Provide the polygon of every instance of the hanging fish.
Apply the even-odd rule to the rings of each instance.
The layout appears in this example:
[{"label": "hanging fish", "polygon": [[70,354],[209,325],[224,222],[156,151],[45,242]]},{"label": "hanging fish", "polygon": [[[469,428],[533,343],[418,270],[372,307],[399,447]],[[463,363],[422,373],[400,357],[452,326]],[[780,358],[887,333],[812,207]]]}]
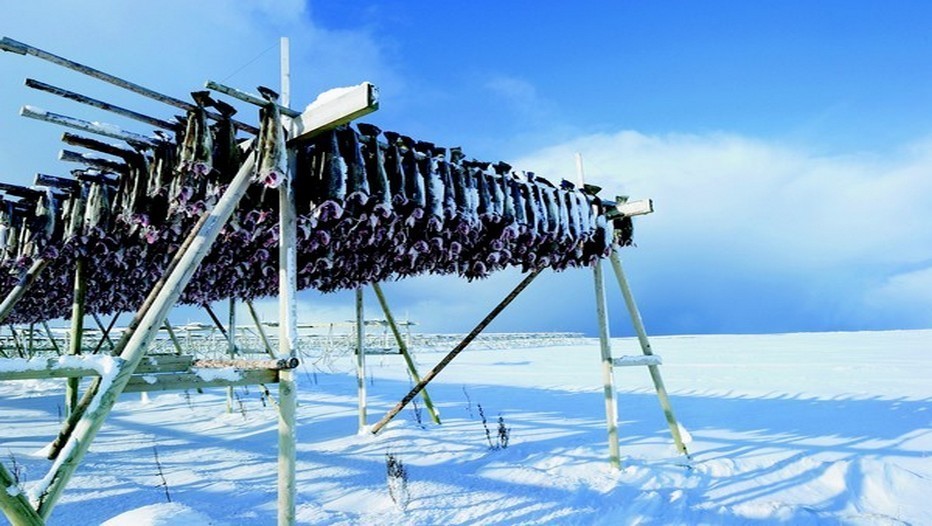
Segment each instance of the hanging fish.
[{"label": "hanging fish", "polygon": [[443,149],[438,150],[432,143],[418,142],[415,146],[418,153],[423,156],[419,163],[419,172],[426,178],[425,193],[426,209],[429,217],[427,226],[433,231],[438,231],[442,228],[444,216],[444,185],[440,171],[440,165],[443,160]]},{"label": "hanging fish", "polygon": [[385,166],[385,160],[383,148],[379,144],[378,137],[381,133],[380,129],[373,125],[360,123],[356,127],[360,130],[370,195],[373,208],[381,217],[386,218],[391,214],[391,194],[388,177]]},{"label": "hanging fish", "polygon": [[221,101],[214,101],[214,108],[218,110],[221,116],[213,129],[215,139],[214,143],[213,160],[214,173],[216,177],[216,184],[221,185],[230,184],[242,163],[242,153],[236,138],[236,131],[232,117],[238,112],[233,106]]},{"label": "hanging fish", "polygon": [[407,185],[405,179],[405,173],[402,164],[402,154],[399,149],[400,145],[400,134],[393,132],[387,131],[383,133],[387,140],[388,144],[385,154],[385,168],[389,181],[393,204],[397,207],[406,204],[409,197],[406,192]]},{"label": "hanging fish", "polygon": [[257,167],[257,181],[269,188],[276,188],[286,180],[288,171],[285,135],[277,102],[278,94],[261,86],[259,90],[268,102],[260,111],[261,120],[260,125]]},{"label": "hanging fish", "polygon": [[360,207],[366,204],[369,198],[370,190],[367,178],[366,165],[357,132],[348,126],[341,126],[337,130],[341,156],[347,164],[346,201]]},{"label": "hanging fish", "polygon": [[402,169],[404,173],[405,188],[405,192],[410,202],[420,209],[424,209],[426,205],[424,177],[420,172],[417,160],[417,155],[414,149],[415,143],[412,138],[405,136],[399,136],[399,151],[402,156]]}]

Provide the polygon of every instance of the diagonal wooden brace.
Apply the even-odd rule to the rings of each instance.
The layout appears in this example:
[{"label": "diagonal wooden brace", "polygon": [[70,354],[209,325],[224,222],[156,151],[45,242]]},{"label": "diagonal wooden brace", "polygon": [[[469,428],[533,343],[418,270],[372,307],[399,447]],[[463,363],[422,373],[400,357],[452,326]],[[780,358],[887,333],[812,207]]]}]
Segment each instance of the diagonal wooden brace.
[{"label": "diagonal wooden brace", "polygon": [[543,269],[535,269],[530,272],[509,295],[502,300],[466,337],[432,369],[427,373],[419,383],[415,385],[409,393],[377,423],[371,429],[371,433],[376,434],[386,425],[415,397],[425,388],[427,384],[431,381],[461,352],[498,316],[540,273]]}]

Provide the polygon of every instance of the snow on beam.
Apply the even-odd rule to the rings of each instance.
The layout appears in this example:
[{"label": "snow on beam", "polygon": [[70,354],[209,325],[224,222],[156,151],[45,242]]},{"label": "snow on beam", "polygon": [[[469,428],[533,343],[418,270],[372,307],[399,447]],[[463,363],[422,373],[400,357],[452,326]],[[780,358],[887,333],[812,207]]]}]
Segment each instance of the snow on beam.
[{"label": "snow on beam", "polygon": [[92,376],[99,376],[115,358],[111,356],[64,356],[45,359],[34,359],[30,360],[19,358],[0,360],[0,381],[31,379],[62,378]]},{"label": "snow on beam", "polygon": [[334,89],[323,93],[312,103],[305,110],[300,117],[295,119],[296,129],[295,140],[306,139],[321,131],[341,125],[377,110],[379,106],[378,95],[378,89],[372,84],[364,81],[362,84],[352,87]]},{"label": "snow on beam", "polygon": [[654,211],[652,201],[650,198],[645,200],[631,201],[618,204],[614,207],[617,213],[624,217],[629,217],[639,215],[644,215],[652,213]]},{"label": "snow on beam", "polygon": [[195,369],[188,373],[157,374],[149,375],[134,375],[129,381],[122,393],[158,391],[198,389],[274,383],[278,383],[278,371],[267,369],[243,370],[230,367],[221,369],[211,368]]},{"label": "snow on beam", "polygon": [[636,355],[632,356],[624,356],[613,358],[613,365],[617,367],[634,366],[655,366],[663,364],[660,356],[656,355]]}]

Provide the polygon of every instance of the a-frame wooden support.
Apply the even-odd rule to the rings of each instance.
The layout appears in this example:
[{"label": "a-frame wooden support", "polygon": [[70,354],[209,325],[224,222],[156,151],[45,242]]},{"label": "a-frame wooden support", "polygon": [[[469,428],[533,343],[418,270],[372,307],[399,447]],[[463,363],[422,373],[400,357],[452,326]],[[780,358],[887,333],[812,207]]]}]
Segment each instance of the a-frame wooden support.
[{"label": "a-frame wooden support", "polygon": [[[120,395],[165,321],[168,314],[250,185],[256,166],[255,152],[249,154],[233,180],[212,210],[201,217],[167,269],[137,313],[117,347],[113,373],[93,382],[69,419],[69,425],[63,430],[55,461],[49,473],[30,490],[31,503],[22,495],[13,496],[7,490],[0,499],[0,507],[14,524],[42,524],[48,517]],[[296,338],[296,219],[293,188],[294,156],[289,155],[289,175],[279,191],[280,199],[280,357],[294,358]],[[293,369],[284,369],[279,374],[279,498],[278,521],[279,525],[292,525],[295,520],[295,383]],[[321,130],[344,123],[378,108],[377,92],[371,84],[366,83],[338,98],[316,106],[286,124],[294,137],[309,137]],[[36,56],[170,104],[189,109],[193,106],[107,74],[4,37],[0,49]],[[0,305],[0,321],[8,315],[48,262],[39,257]],[[283,79],[287,79],[287,39],[282,40]],[[256,133],[258,129],[235,121],[237,127]],[[284,102],[287,106],[288,80],[283,83]],[[0,465],[0,478],[5,482],[9,474]]]}]

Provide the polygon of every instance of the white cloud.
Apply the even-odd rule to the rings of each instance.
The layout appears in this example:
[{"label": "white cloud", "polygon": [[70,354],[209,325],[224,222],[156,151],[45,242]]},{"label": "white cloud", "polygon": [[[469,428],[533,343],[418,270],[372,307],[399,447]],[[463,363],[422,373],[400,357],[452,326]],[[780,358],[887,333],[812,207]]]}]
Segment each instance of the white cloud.
[{"label": "white cloud", "polygon": [[546,149],[514,162],[517,167],[532,167],[544,175],[575,180],[574,151],[583,153],[589,182],[603,186],[608,197],[621,193],[637,198],[654,198],[656,214],[638,220],[637,243],[646,248],[679,255],[717,252],[720,258],[736,258],[768,268],[824,269],[837,266],[911,263],[932,259],[932,209],[926,205],[932,192],[932,142],[921,142],[891,156],[819,156],[806,151],[729,134],[650,136],[631,131],[614,134],[592,135]]}]

